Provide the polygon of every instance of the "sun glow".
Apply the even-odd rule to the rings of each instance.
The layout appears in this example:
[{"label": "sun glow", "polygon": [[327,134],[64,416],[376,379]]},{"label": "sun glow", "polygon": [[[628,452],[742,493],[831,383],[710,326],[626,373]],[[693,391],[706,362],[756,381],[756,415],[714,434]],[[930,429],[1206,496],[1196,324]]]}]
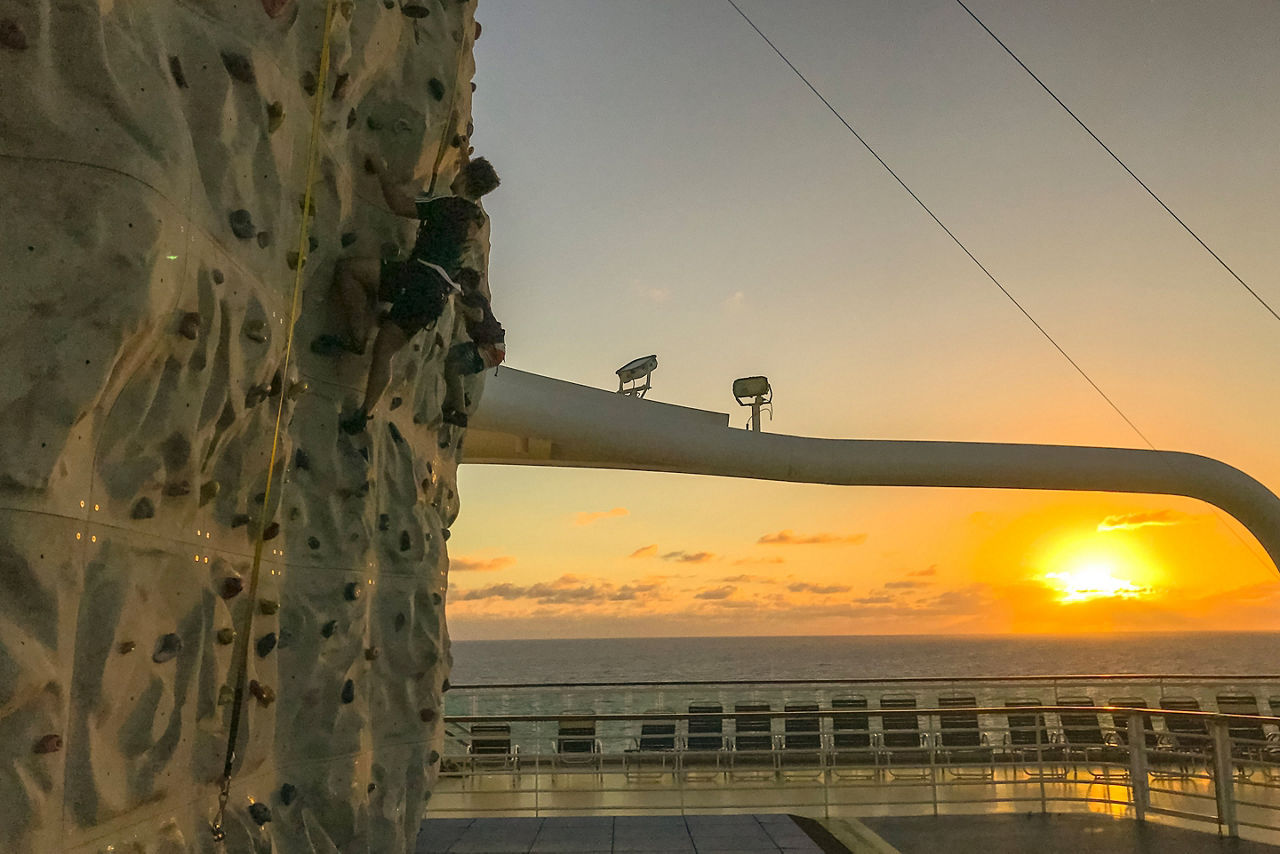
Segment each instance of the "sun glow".
[{"label": "sun glow", "polygon": [[1044,577],[1059,591],[1059,601],[1066,603],[1079,602],[1102,598],[1137,598],[1150,592],[1148,588],[1141,587],[1128,579],[1117,577],[1110,566],[1096,563],[1081,566],[1067,571],[1047,573]]}]

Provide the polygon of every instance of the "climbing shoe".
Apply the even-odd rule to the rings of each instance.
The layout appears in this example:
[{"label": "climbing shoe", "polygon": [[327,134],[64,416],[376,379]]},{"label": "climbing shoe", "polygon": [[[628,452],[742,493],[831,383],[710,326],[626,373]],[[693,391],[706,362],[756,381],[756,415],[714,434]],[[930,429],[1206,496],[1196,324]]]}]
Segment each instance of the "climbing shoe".
[{"label": "climbing shoe", "polygon": [[448,424],[462,428],[466,428],[468,424],[468,417],[465,412],[454,409],[447,409],[442,412],[443,421]]}]

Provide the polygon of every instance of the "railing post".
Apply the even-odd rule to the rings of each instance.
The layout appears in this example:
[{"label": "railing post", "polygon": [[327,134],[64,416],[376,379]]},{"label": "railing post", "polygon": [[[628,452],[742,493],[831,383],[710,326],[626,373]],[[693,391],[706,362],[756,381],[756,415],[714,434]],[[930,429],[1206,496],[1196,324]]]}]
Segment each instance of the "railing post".
[{"label": "railing post", "polygon": [[1234,786],[1234,775],[1232,765],[1231,743],[1227,718],[1215,716],[1210,723],[1213,745],[1214,777],[1218,816],[1220,828],[1225,828],[1228,837],[1238,838],[1239,834]]},{"label": "railing post", "polygon": [[1127,734],[1129,749],[1129,771],[1132,799],[1136,820],[1144,823],[1149,802],[1149,791],[1146,749],[1146,733],[1144,727],[1143,715],[1135,712],[1128,716]]}]

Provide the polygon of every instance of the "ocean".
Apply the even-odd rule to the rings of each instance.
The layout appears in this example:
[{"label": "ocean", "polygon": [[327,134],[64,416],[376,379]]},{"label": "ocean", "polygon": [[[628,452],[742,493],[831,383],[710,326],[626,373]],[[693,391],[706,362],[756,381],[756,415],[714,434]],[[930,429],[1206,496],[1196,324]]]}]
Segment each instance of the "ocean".
[{"label": "ocean", "polygon": [[1040,635],[636,638],[487,641],[455,641],[452,685],[543,684],[552,683],[710,681],[797,679],[860,679],[940,677],[997,677],[1034,675],[1123,674],[1269,675],[1280,673],[1280,633],[1187,632],[1183,633],[1120,633],[1090,636],[1044,636]]}]

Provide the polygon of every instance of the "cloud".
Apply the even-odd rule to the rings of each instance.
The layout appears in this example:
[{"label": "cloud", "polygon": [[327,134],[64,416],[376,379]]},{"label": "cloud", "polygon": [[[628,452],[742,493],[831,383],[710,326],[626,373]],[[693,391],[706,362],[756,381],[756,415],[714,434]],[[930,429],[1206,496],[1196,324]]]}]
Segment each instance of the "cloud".
[{"label": "cloud", "polygon": [[704,551],[695,552],[673,551],[661,555],[661,558],[666,561],[685,563],[702,563],[714,560],[716,556],[712,553]]},{"label": "cloud", "polygon": [[889,581],[883,585],[885,589],[913,589],[929,585],[932,582],[927,582],[907,580]]},{"label": "cloud", "polygon": [[718,580],[729,583],[777,583],[777,580],[766,576],[747,574],[739,574],[733,576],[725,577]]},{"label": "cloud", "polygon": [[732,585],[726,585],[721,587],[708,589],[703,590],[695,594],[694,598],[702,600],[725,600],[738,589]]},{"label": "cloud", "polygon": [[451,601],[460,602],[498,599],[508,601],[529,599],[544,605],[569,604],[587,604],[632,601],[644,594],[657,594],[662,586],[660,582],[629,583],[619,586],[607,581],[587,582],[574,575],[565,575],[551,582],[540,582],[529,585],[517,585],[509,583],[495,584],[469,590],[452,592],[450,596]]},{"label": "cloud", "polygon": [[734,292],[722,302],[726,309],[735,310],[740,309],[744,306],[746,298],[744,292],[739,290]]},{"label": "cloud", "polygon": [[656,556],[658,549],[656,544],[651,544],[639,548],[632,552],[628,557],[631,558],[639,558]]},{"label": "cloud", "polygon": [[937,575],[937,564],[929,566],[927,569],[913,571],[908,573],[908,577],[931,577]]},{"label": "cloud", "polygon": [[818,594],[830,594],[847,592],[851,590],[851,587],[846,585],[821,585],[804,582],[799,582],[788,585],[788,590],[797,593],[806,592]]},{"label": "cloud", "polygon": [[864,533],[843,536],[827,533],[822,533],[810,535],[798,535],[790,529],[784,529],[776,533],[763,535],[757,540],[757,544],[778,545],[803,545],[839,543],[860,544],[866,541],[868,535]]},{"label": "cloud", "polygon": [[765,557],[752,557],[736,559],[733,563],[735,565],[766,564],[782,564],[786,562],[781,556],[774,555]]},{"label": "cloud", "polygon": [[1126,514],[1119,514],[1106,517],[1097,527],[1097,532],[1103,532],[1121,530],[1132,530],[1144,527],[1171,526],[1188,523],[1193,517],[1167,510]]},{"label": "cloud", "polygon": [[616,507],[606,511],[588,512],[580,512],[576,514],[574,521],[575,526],[586,526],[603,519],[621,517],[629,515],[627,508],[621,507]]},{"label": "cloud", "polygon": [[457,556],[450,558],[449,567],[452,572],[489,572],[502,570],[515,563],[515,558],[510,556],[499,556],[487,559],[478,557]]}]

